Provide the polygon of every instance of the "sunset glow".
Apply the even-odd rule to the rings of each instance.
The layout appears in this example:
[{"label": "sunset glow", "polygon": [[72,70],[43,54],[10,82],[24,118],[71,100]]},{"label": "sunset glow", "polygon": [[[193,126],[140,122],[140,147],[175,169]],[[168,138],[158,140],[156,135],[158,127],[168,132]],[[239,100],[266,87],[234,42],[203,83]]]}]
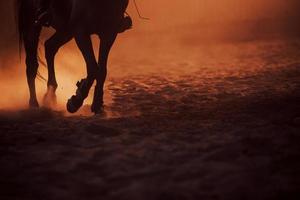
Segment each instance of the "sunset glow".
[{"label": "sunset glow", "polygon": [[[197,63],[207,63],[208,58],[205,51],[201,51],[199,47],[204,46],[208,43],[222,43],[230,41],[250,40],[269,37],[274,38],[284,35],[296,34],[295,18],[298,14],[296,9],[299,4],[297,0],[266,0],[262,1],[258,0],[253,1],[227,0],[218,1],[214,0],[191,0],[183,1],[179,0],[169,1],[138,1],[137,4],[142,15],[149,17],[149,21],[139,19],[133,3],[131,2],[128,9],[134,20],[134,29],[119,36],[112,50],[109,69],[109,78],[121,76],[126,77],[126,72],[137,75],[144,72],[159,70],[163,68],[170,68],[170,66],[159,66],[160,64],[165,65],[172,59],[167,56],[176,55],[178,59],[190,57],[194,60],[183,59],[182,62]],[[8,9],[3,7],[2,15],[8,16],[7,29],[1,32],[1,38],[0,61],[2,82],[0,88],[3,97],[0,101],[0,108],[11,108],[27,106],[27,90],[25,75],[24,53],[20,62],[18,55],[18,40],[15,31],[12,5]],[[58,92],[58,101],[62,106],[75,90],[75,83],[85,76],[85,65],[78,49],[73,41],[61,49],[56,58],[56,68],[59,85]],[[50,29],[44,29],[40,48],[40,55],[43,59],[43,43],[54,31]],[[37,90],[41,100],[46,88],[45,81],[37,80]],[[187,52],[186,48],[197,43],[196,52]],[[39,70],[42,76],[47,77],[47,69],[41,66]],[[98,39],[94,37],[96,56],[98,48]],[[130,61],[136,63],[134,67],[127,63]],[[192,67],[186,67],[183,71],[188,72]],[[234,53],[227,59],[234,59]],[[172,74],[176,73],[176,69],[172,68]],[[220,55],[223,59],[227,55]],[[155,67],[150,65],[155,62]]]}]

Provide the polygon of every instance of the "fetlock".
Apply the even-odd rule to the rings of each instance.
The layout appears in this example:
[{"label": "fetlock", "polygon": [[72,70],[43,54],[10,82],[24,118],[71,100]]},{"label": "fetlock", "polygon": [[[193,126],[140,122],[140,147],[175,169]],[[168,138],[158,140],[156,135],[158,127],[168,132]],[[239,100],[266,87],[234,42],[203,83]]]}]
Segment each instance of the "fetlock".
[{"label": "fetlock", "polygon": [[102,113],[104,109],[103,94],[103,92],[97,92],[97,91],[95,88],[95,92],[92,105],[91,107],[91,111],[95,113],[96,114]]}]

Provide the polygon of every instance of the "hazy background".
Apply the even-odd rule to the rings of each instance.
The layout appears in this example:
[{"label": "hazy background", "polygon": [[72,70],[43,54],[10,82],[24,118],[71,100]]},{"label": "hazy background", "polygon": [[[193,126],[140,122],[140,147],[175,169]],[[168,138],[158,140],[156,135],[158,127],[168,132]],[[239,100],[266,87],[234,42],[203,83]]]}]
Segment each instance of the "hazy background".
[{"label": "hazy background", "polygon": [[[184,0],[136,0],[142,15],[151,19],[147,21],[139,19],[132,0],[131,0],[128,10],[134,21],[134,29],[123,34],[118,39],[111,54],[110,65],[115,66],[112,70],[111,76],[124,75],[125,66],[128,71],[133,71],[127,67],[140,65],[151,66],[155,60],[162,60],[169,56],[169,58],[179,62],[182,57],[187,56],[191,51],[195,51],[195,47],[207,45],[216,45],[220,43],[230,43],[263,40],[293,39],[300,37],[300,28],[298,20],[300,19],[300,0]],[[18,38],[14,18],[14,0],[0,0],[0,21],[2,25],[0,32],[0,57],[1,83],[0,89],[5,97],[0,100],[0,108],[11,104],[14,99],[20,101],[20,95],[26,102],[19,102],[18,105],[27,104],[27,92],[25,78],[24,54],[19,60],[18,51]],[[61,93],[67,96],[73,93],[75,81],[83,77],[85,72],[84,63],[73,41],[60,50],[56,60],[58,79],[61,86]],[[41,45],[54,30],[45,29],[41,41]],[[45,84],[40,80],[38,90],[44,90]],[[45,68],[40,68],[41,73],[46,76]],[[170,57],[171,53],[176,50],[176,56]],[[43,55],[43,47],[39,53]],[[94,46],[97,47],[98,41]],[[64,88],[72,88],[67,90]]]},{"label": "hazy background", "polygon": [[[189,39],[195,41],[200,41],[204,39],[228,38],[233,39],[257,39],[270,37],[289,36],[299,36],[300,26],[298,22],[300,15],[300,2],[297,0],[184,0],[150,0],[136,0],[141,13],[145,16],[151,18],[150,22],[138,19],[132,0],[130,1],[129,12],[134,19],[134,29],[127,38],[132,39],[136,36],[144,35],[159,34],[161,39],[169,37],[171,35],[176,35],[180,38]],[[14,1],[0,0],[0,21],[2,25],[0,34],[1,56],[2,59],[3,48],[7,53],[7,48],[14,48],[12,42],[16,42],[16,37],[14,19]]]}]

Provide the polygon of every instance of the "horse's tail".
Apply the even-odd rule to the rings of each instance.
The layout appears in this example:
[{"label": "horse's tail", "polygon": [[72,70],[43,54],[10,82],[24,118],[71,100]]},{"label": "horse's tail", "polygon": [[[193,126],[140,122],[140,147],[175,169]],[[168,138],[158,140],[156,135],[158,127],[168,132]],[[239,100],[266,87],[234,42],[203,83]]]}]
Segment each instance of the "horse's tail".
[{"label": "horse's tail", "polygon": [[21,59],[21,55],[23,43],[24,26],[23,23],[23,14],[24,16],[23,6],[24,0],[15,0],[15,15],[16,29],[18,33],[19,38],[19,55]]}]

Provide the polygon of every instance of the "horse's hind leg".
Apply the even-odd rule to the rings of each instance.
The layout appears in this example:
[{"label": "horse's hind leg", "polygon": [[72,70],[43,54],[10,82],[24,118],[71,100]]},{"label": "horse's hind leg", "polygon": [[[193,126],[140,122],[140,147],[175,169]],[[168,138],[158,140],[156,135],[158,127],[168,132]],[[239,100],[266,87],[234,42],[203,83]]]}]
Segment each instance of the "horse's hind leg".
[{"label": "horse's hind leg", "polygon": [[56,32],[54,35],[45,42],[45,55],[47,63],[48,71],[48,75],[47,92],[44,97],[44,105],[48,107],[53,107],[56,103],[56,97],[55,93],[58,85],[56,79],[55,73],[54,62],[55,56],[59,49],[59,48],[72,39],[72,35],[60,32]]},{"label": "horse's hind leg", "polygon": [[103,89],[107,74],[107,64],[109,53],[114,42],[116,38],[116,34],[111,34],[113,35],[105,36],[101,37],[101,41],[99,53],[98,64],[98,71],[96,77],[97,83],[95,88],[93,101],[91,109],[95,114],[101,113],[103,106],[103,96],[104,92]]},{"label": "horse's hind leg", "polygon": [[75,38],[77,45],[82,53],[83,56],[87,66],[87,78],[82,80],[82,81],[77,83],[78,88],[76,92],[76,95],[73,95],[68,101],[67,106],[67,110],[71,113],[75,113],[82,105],[84,100],[88,95],[90,89],[95,79],[97,68],[97,61],[96,61],[94,53],[91,39],[89,34],[80,34],[75,37]]},{"label": "horse's hind leg", "polygon": [[29,105],[31,108],[38,107],[40,107],[39,106],[36,95],[35,80],[37,74],[38,66],[39,66],[37,56],[37,51],[41,27],[32,27],[32,28],[25,32],[23,36],[25,50],[26,52],[26,72],[30,95]]}]

